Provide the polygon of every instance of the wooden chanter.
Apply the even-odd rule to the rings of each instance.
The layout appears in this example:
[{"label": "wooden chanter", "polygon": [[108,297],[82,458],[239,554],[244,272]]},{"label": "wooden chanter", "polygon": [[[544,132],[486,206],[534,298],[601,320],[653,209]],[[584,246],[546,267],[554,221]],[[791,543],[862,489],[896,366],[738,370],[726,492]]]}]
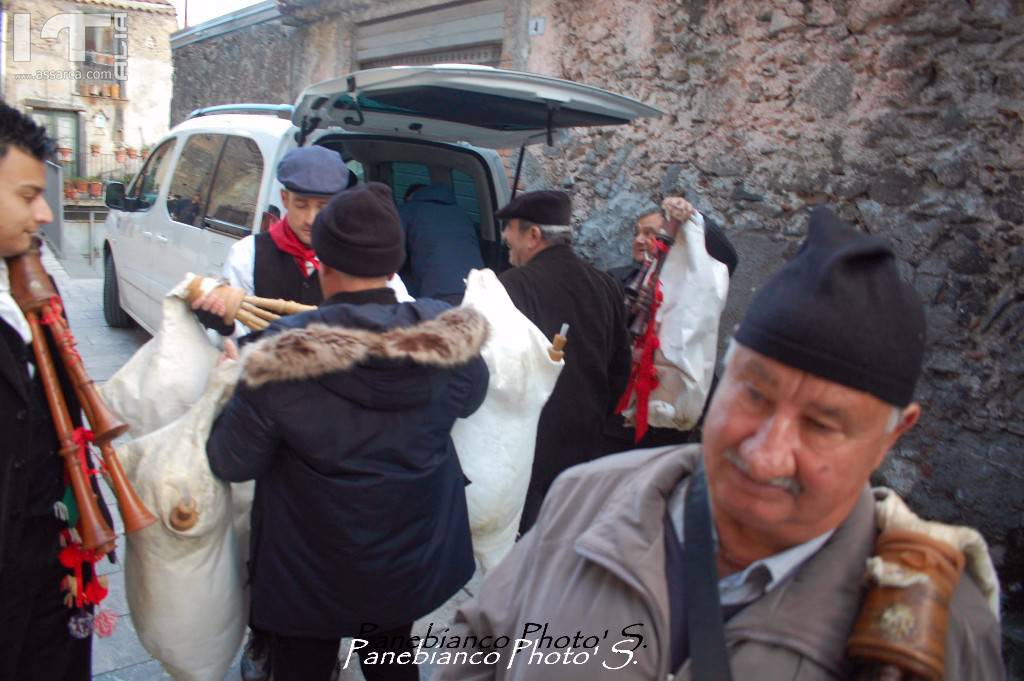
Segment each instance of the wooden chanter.
[{"label": "wooden chanter", "polygon": [[60,453],[64,460],[79,509],[81,537],[84,549],[95,550],[112,544],[116,536],[103,517],[78,455],[79,446],[74,439],[74,428],[58,381],[55,367],[42,328],[44,319],[50,328],[52,338],[103,456],[104,470],[117,499],[126,532],[133,532],[145,528],[157,519],[148,511],[128,481],[120,461],[110,442],[128,429],[127,425],[118,421],[104,403],[75,349],[75,341],[62,315],[60,299],[42,264],[40,255],[41,241],[36,237],[27,253],[7,259],[12,296],[29,322],[32,333],[32,346],[60,444]]},{"label": "wooden chanter", "polygon": [[284,316],[315,309],[317,307],[280,299],[269,299],[246,294],[243,289],[221,284],[210,278],[195,276],[186,287],[186,299],[191,302],[208,292],[216,290],[216,294],[225,302],[226,312],[221,316],[225,323],[232,324],[236,321],[255,331],[267,328],[270,323]]}]

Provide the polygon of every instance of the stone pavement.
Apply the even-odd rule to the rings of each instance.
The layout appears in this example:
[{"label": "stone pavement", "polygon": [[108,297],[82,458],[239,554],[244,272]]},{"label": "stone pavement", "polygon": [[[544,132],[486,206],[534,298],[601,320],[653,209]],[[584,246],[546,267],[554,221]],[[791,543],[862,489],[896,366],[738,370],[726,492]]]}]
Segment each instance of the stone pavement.
[{"label": "stone pavement", "polygon": [[[151,337],[142,328],[116,329],[108,327],[103,319],[102,304],[103,279],[95,271],[71,261],[67,268],[45,248],[42,263],[58,284],[77,347],[90,376],[98,385],[107,380]],[[106,639],[94,638],[92,671],[94,681],[162,681],[173,679],[144,649],[138,639],[128,611],[122,564],[112,565],[104,559],[97,570],[109,578],[110,592],[103,605],[119,617],[115,634]],[[450,621],[456,607],[476,592],[480,578],[478,573],[463,590],[435,612],[415,624],[414,634],[425,635],[428,623],[433,622],[435,633]],[[125,556],[123,528],[119,514],[114,511],[115,531],[120,535],[117,541],[119,558]],[[343,670],[339,681],[364,681],[355,661],[348,670]],[[239,681],[237,654],[225,677],[225,681]],[[112,510],[116,503],[112,492],[104,484],[104,495]],[[344,661],[350,642],[343,641],[339,657]],[[426,679],[431,670],[421,668],[421,678]]]}]

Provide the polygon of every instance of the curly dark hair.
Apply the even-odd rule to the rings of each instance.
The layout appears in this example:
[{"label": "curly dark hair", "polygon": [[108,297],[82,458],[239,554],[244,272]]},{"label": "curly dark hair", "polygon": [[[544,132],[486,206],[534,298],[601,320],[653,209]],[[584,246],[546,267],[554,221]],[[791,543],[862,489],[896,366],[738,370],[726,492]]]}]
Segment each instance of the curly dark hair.
[{"label": "curly dark hair", "polygon": [[0,100],[0,159],[5,158],[10,147],[15,147],[41,161],[46,160],[52,156],[54,151],[54,141],[46,135],[45,127],[39,125],[27,115]]}]

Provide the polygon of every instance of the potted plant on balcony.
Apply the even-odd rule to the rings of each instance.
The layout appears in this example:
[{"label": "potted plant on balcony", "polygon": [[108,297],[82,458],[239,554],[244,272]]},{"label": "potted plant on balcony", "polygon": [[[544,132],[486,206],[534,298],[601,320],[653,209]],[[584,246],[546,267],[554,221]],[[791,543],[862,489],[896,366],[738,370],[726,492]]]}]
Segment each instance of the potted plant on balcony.
[{"label": "potted plant on balcony", "polygon": [[128,158],[132,159],[136,159],[138,155],[138,151],[133,147],[129,147],[128,146],[127,151]]},{"label": "potted plant on balcony", "polygon": [[142,160],[147,160],[151,153],[151,149],[149,145],[146,145],[141,148],[141,156]]},{"label": "potted plant on balcony", "polygon": [[62,161],[70,161],[72,156],[72,147],[61,145],[56,148]]},{"label": "potted plant on balcony", "polygon": [[73,200],[77,198],[77,191],[73,179],[64,179],[64,198],[69,200]]},{"label": "potted plant on balcony", "polygon": [[89,177],[89,183],[88,187],[89,191],[89,196],[93,198],[101,198],[103,191],[103,184],[102,179],[97,175]]},{"label": "potted plant on balcony", "polygon": [[79,195],[80,199],[84,195],[88,193],[88,179],[80,177],[75,177],[74,182],[76,191]]},{"label": "potted plant on balcony", "polygon": [[101,150],[100,144],[96,143],[92,143],[90,146],[90,155],[93,157],[99,157]]},{"label": "potted plant on balcony", "polygon": [[118,163],[124,163],[127,157],[127,153],[124,147],[118,146],[115,150],[115,158]]}]

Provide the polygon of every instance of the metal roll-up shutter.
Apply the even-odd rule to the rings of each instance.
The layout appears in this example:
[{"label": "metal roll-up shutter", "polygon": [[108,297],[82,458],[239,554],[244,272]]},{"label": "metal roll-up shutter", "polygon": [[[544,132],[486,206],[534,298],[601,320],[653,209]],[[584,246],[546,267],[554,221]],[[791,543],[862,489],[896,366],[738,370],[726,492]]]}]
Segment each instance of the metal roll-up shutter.
[{"label": "metal roll-up shutter", "polygon": [[479,0],[451,6],[358,25],[356,29],[356,54],[360,69],[397,65],[423,65],[439,63],[463,63],[495,66],[499,64],[504,33],[504,2],[500,0]]}]

